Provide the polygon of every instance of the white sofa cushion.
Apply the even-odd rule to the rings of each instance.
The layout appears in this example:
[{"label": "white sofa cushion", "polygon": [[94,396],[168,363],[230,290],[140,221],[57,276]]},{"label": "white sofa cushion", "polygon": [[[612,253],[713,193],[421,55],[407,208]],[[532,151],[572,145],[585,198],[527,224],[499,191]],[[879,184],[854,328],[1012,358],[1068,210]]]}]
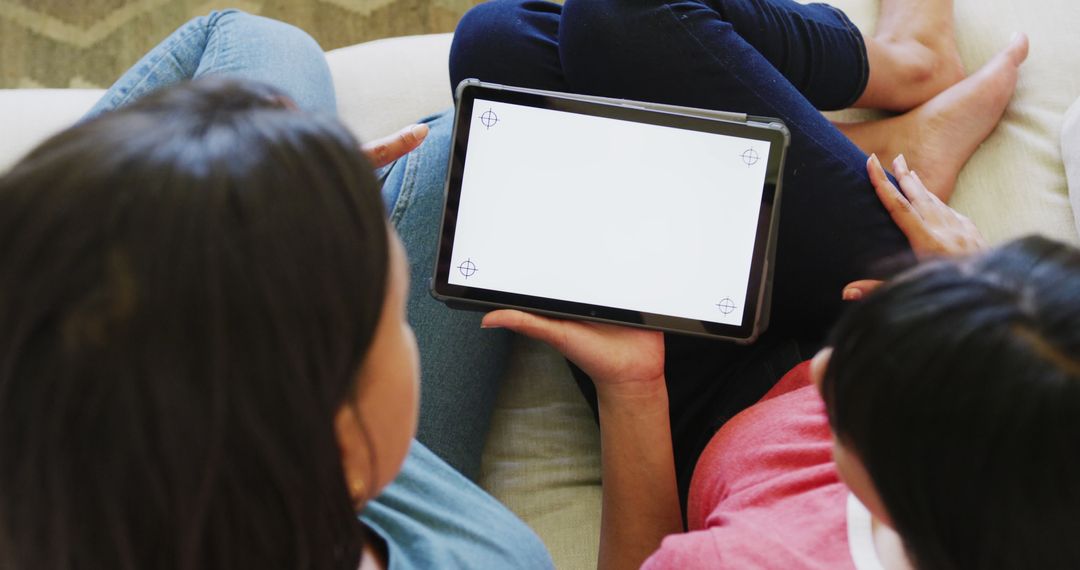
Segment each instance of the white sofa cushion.
[{"label": "white sofa cushion", "polygon": [[44,139],[74,123],[101,97],[103,90],[97,89],[24,89],[20,90],[0,90],[0,166],[2,173]]},{"label": "white sofa cushion", "polygon": [[334,79],[339,113],[342,119],[362,141],[393,133],[401,127],[425,116],[450,108],[453,103],[450,85],[448,62],[452,34],[436,34],[385,39],[328,51],[327,58]]}]

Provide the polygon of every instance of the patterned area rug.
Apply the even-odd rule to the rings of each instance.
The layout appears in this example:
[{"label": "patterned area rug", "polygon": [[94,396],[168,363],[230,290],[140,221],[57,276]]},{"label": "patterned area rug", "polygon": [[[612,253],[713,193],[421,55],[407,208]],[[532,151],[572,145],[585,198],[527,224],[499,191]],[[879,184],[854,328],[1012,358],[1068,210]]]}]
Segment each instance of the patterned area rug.
[{"label": "patterned area rug", "polygon": [[327,50],[384,37],[452,31],[457,21],[467,9],[482,0],[234,0],[230,2],[214,0],[0,0],[0,88],[23,87],[106,87],[148,50],[186,20],[216,9],[231,7],[289,22],[309,32]]}]

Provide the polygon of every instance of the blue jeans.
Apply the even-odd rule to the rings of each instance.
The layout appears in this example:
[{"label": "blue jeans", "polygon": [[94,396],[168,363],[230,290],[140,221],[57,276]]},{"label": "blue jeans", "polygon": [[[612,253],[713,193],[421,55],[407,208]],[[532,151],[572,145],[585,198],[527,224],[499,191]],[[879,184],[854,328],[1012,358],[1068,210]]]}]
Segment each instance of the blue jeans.
[{"label": "blue jeans", "polygon": [[[867,157],[820,114],[819,108],[847,107],[865,90],[869,72],[863,37],[842,12],[822,4],[801,5],[789,0],[567,0],[563,6],[535,0],[496,0],[474,7],[458,25],[451,53],[451,79],[455,83],[470,77],[504,84],[725,110],[782,118],[793,135],[785,168],[770,328],[755,345],[746,346],[668,335],[666,366],[678,478],[683,499],[699,454],[718,428],[737,412],[757,401],[791,367],[812,355],[843,308],[840,294],[845,284],[858,279],[882,276],[911,262],[910,246],[876,197],[865,169]],[[591,383],[579,370],[574,372],[584,393],[595,402]],[[881,260],[895,261],[883,268]]]},{"label": "blue jeans", "polygon": [[226,10],[193,19],[178,29],[143,57],[116,82],[87,114],[87,118],[124,105],[162,87],[211,74],[223,74],[255,80],[274,85],[283,91],[303,110],[312,113],[335,114],[337,108],[330,71],[320,47],[309,35],[294,27],[274,20],[253,16],[234,10]]},{"label": "blue jeans", "polygon": [[[428,119],[431,131],[423,146],[383,171],[383,194],[389,215],[404,243],[413,274],[408,305],[409,317],[419,344],[422,363],[421,409],[417,439],[457,470],[474,480],[477,476],[499,382],[507,362],[511,337],[506,331],[481,331],[479,314],[449,310],[429,296],[427,278],[433,271],[452,116],[448,114]],[[288,24],[228,9],[191,20],[158,45],[118,80],[88,114],[88,118],[124,105],[156,89],[205,75],[225,74],[263,81],[284,90],[305,112],[337,115],[333,83],[322,49],[304,32]]]}]

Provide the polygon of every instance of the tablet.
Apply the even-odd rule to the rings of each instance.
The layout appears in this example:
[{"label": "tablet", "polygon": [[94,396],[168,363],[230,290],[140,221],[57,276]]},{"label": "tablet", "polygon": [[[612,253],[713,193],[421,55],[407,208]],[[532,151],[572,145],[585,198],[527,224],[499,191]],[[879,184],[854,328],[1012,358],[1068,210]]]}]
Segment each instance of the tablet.
[{"label": "tablet", "polygon": [[767,326],[771,277],[781,192],[781,171],[790,135],[780,120],[730,113],[510,87],[467,80],[458,86],[455,122],[432,295],[454,308],[515,308],[561,318],[594,320],[751,343]]}]

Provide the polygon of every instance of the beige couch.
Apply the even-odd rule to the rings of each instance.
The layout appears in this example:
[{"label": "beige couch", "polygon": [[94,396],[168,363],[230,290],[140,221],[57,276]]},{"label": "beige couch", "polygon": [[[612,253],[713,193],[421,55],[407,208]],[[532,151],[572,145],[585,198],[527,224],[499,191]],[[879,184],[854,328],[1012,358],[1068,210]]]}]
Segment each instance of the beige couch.
[{"label": "beige couch", "polygon": [[[1017,95],[1000,126],[975,155],[960,178],[954,205],[973,218],[993,242],[1035,231],[1077,244],[1078,235],[1069,201],[1061,149],[1063,139],[1073,156],[1080,156],[1080,134],[1064,137],[1061,129],[1066,110],[1080,95],[1080,35],[1072,28],[1080,19],[1080,4],[1073,0],[957,0],[958,34],[962,55],[970,71],[988,59],[1017,30],[1027,31],[1032,37],[1031,59],[1023,68]],[[600,491],[597,430],[561,359],[545,348],[524,340],[519,342],[495,415],[493,430],[485,453],[482,480],[484,486],[532,525],[548,545],[559,568],[594,568],[598,542]],[[341,116],[362,140],[385,134],[424,115],[449,107],[451,102],[446,62],[450,35],[435,35],[386,40],[335,50],[328,54],[336,83]],[[76,120],[101,94],[95,90],[0,90],[0,171],[6,168],[37,141]],[[835,0],[863,30],[872,31],[878,5],[876,0]],[[1073,167],[1080,186],[1080,163]],[[1074,122],[1080,126],[1080,104]]]}]

